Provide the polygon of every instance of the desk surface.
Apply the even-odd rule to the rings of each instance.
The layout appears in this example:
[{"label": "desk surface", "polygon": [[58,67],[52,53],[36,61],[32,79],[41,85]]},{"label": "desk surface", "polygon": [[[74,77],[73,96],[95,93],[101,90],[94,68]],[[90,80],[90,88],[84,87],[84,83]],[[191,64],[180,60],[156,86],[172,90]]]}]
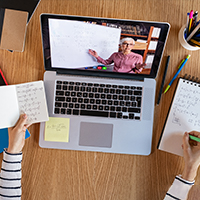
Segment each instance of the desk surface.
[{"label": "desk surface", "polygon": [[[164,198],[166,192],[173,181],[175,176],[182,172],[184,164],[183,159],[177,156],[157,150],[156,148],[175,88],[176,81],[167,93],[161,99],[160,105],[155,107],[153,140],[152,145],[152,152],[150,156],[125,155],[61,150],[43,149],[39,147],[39,124],[32,125],[29,130],[32,136],[26,142],[23,152],[23,177],[22,181],[23,193],[22,199],[27,200],[65,200],[63,199],[75,200],[160,200]],[[191,58],[181,72],[180,77],[186,73],[196,76],[200,71],[200,51],[191,52],[184,49],[178,42],[178,32],[181,27],[186,21],[186,13],[192,9],[200,11],[200,1],[196,0],[169,0],[167,1],[161,0],[76,0],[42,0],[28,25],[25,47],[24,53],[11,53],[4,50],[0,50],[0,65],[9,84],[16,84],[31,81],[42,80],[44,71],[39,16],[42,13],[52,13],[101,17],[156,21],[163,21],[171,23],[171,29],[158,76],[157,81],[156,100],[158,95],[167,55],[171,56],[170,62],[166,78],[165,86],[170,80],[180,62],[187,54],[191,54]],[[200,174],[198,174],[196,181],[196,186],[191,190],[189,199],[197,199],[200,181]]]}]

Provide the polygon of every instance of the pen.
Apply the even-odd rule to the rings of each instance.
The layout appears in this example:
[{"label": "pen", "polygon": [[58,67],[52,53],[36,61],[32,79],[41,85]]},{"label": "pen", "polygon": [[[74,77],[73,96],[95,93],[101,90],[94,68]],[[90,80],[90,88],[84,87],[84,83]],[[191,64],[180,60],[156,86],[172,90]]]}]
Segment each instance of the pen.
[{"label": "pen", "polygon": [[167,60],[165,66],[165,68],[162,81],[160,89],[158,98],[157,102],[157,106],[159,104],[161,97],[163,88],[166,75],[167,70],[168,68],[170,57],[169,55],[167,58]]},{"label": "pen", "polygon": [[190,139],[195,141],[200,142],[200,138],[190,135],[189,136]]},{"label": "pen", "polygon": [[195,28],[189,35],[186,40],[187,41],[189,41],[199,29],[200,27],[200,22]]},{"label": "pen", "polygon": [[168,85],[165,90],[164,93],[166,93],[169,89],[173,82],[176,78],[184,66],[187,61],[190,57],[190,55],[188,55],[184,61],[185,62],[182,62],[178,69],[178,70]]},{"label": "pen", "polygon": [[193,18],[193,10],[191,10],[189,18],[189,22],[188,29],[188,34],[190,34],[191,27]]}]

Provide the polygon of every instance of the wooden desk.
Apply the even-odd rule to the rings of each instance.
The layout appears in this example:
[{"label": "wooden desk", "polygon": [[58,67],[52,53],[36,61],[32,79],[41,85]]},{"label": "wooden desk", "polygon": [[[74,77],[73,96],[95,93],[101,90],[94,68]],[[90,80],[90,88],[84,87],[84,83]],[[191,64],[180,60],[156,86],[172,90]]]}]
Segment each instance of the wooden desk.
[{"label": "wooden desk", "polygon": [[[39,124],[30,126],[31,137],[26,142],[23,152],[23,178],[22,180],[23,192],[22,200],[160,200],[164,198],[166,192],[173,181],[175,176],[182,172],[184,164],[183,159],[177,156],[157,150],[156,148],[169,107],[176,84],[176,80],[166,95],[163,95],[159,106],[155,107],[153,140],[152,145],[152,152],[150,156],[125,155],[87,152],[45,149],[40,148],[38,144],[39,140]],[[200,0],[170,0],[166,1],[162,0],[42,0],[28,26],[24,53],[11,53],[4,50],[0,50],[0,65],[9,84],[16,84],[31,81],[42,80],[44,71],[39,15],[42,13],[51,13],[115,18],[169,22],[171,25],[171,29],[158,76],[157,83],[156,100],[158,95],[167,54],[171,56],[170,62],[165,85],[170,81],[180,62],[187,54],[191,54],[191,57],[181,72],[180,76],[186,73],[196,76],[200,73],[200,51],[190,52],[184,49],[178,42],[178,32],[181,27],[186,21],[186,13],[192,9],[200,11]],[[200,174],[197,175],[196,182],[196,186],[191,190],[189,199],[199,199],[199,194]]]}]

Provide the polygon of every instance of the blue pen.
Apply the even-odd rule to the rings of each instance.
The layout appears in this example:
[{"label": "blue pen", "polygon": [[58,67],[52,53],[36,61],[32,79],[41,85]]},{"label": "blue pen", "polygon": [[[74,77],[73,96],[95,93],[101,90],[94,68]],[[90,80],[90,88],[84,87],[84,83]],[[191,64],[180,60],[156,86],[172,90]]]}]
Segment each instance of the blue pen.
[{"label": "blue pen", "polygon": [[184,66],[187,61],[190,57],[190,55],[188,55],[182,64],[178,69],[178,70],[168,85],[164,92],[165,93],[166,93],[172,84],[173,82],[176,78]]}]

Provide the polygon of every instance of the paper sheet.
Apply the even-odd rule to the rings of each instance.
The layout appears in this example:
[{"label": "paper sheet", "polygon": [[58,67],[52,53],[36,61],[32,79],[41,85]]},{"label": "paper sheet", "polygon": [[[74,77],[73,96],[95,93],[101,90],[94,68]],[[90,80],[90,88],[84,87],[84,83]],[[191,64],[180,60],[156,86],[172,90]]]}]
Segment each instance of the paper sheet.
[{"label": "paper sheet", "polygon": [[200,85],[193,82],[182,79],[180,79],[179,82],[176,92],[169,114],[165,127],[161,140],[159,147],[160,150],[162,150],[175,154],[182,156],[183,156],[183,152],[181,147],[182,143],[182,140],[184,132],[189,132],[194,130],[196,131],[200,131],[200,118],[199,120],[200,114]]},{"label": "paper sheet", "polygon": [[70,119],[68,118],[59,118],[49,117],[49,121],[46,122],[45,127],[45,141],[60,142],[69,142],[69,131]]}]

